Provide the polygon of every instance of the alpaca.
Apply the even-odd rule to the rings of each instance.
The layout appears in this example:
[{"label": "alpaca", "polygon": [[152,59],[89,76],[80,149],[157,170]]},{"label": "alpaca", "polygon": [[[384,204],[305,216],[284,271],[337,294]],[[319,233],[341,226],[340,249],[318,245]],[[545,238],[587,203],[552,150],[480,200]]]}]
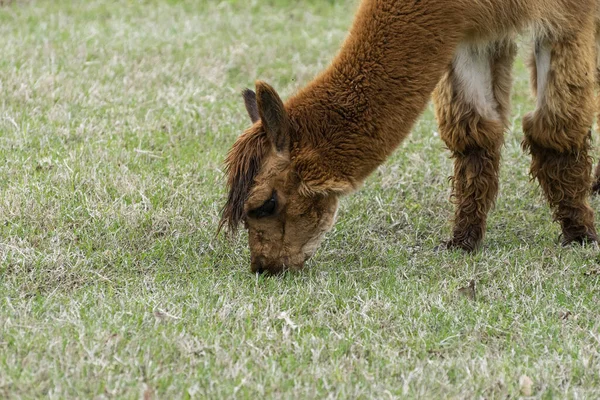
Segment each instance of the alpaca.
[{"label": "alpaca", "polygon": [[533,91],[537,97],[536,109],[523,118],[523,148],[531,154],[531,175],[537,179],[563,232],[563,243],[597,241],[593,212],[586,199],[591,187],[590,131],[594,115],[595,36],[600,6],[595,0],[362,0],[347,39],[329,67],[284,104],[275,90],[265,82],[256,81],[256,92],[245,90],[242,97],[253,124],[236,141],[226,159],[229,193],[219,228],[227,225],[233,232],[242,221],[248,231],[252,272],[275,272],[300,268],[313,254],[335,220],[339,197],[356,190],[370,173],[376,169],[406,137],[432,95],[441,136],[454,158],[452,196],[455,206],[453,235],[444,247],[474,251],[484,238],[487,215],[497,195],[500,152],[508,119],[512,64],[516,53],[515,36],[527,29],[534,35],[535,47],[531,69]]}]

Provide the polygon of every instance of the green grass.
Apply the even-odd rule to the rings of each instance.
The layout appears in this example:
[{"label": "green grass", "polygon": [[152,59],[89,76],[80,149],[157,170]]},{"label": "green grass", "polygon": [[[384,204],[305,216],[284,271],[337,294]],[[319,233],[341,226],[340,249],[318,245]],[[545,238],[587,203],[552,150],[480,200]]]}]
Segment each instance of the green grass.
[{"label": "green grass", "polygon": [[[357,1],[233,1],[18,1],[0,7],[0,397],[11,398],[264,398],[474,398],[519,397],[522,374],[533,380],[532,395],[541,398],[591,398],[600,397],[600,260],[597,246],[560,248],[559,231],[537,187],[528,177],[529,157],[521,152],[521,116],[532,108],[522,53],[516,68],[512,129],[506,135],[499,200],[490,218],[484,249],[475,254],[433,251],[451,233],[448,177],[453,169],[429,108],[411,136],[368,180],[360,192],[343,200],[336,227],[304,271],[276,277],[252,276],[244,234],[233,240],[214,236],[225,193],[221,163],[230,145],[249,123],[238,92],[258,78],[269,81],[287,98],[327,64],[343,41]],[[460,294],[472,279],[476,284],[475,300]],[[592,199],[593,208],[600,211],[600,200]]]}]

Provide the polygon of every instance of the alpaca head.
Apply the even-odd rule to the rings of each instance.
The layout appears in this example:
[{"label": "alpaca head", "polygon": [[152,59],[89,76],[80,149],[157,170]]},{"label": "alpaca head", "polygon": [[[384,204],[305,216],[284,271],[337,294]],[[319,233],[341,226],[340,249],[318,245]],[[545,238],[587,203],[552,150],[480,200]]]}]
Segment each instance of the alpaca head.
[{"label": "alpaca head", "polygon": [[314,254],[324,235],[333,226],[338,205],[338,196],[349,186],[340,184],[323,172],[322,163],[315,152],[307,149],[300,149],[293,145],[303,133],[295,126],[276,91],[264,82],[257,82],[256,94],[250,90],[243,91],[244,101],[253,125],[240,136],[230,151],[226,160],[229,191],[228,200],[223,210],[221,225],[227,224],[233,232],[241,222],[248,231],[252,271],[276,273],[285,270],[296,270],[302,268],[306,260]]}]

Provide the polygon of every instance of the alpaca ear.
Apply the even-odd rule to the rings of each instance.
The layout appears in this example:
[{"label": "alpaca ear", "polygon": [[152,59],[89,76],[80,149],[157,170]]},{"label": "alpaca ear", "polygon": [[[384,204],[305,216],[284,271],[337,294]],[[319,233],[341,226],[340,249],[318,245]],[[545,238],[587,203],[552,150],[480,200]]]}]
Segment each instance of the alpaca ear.
[{"label": "alpaca ear", "polygon": [[261,81],[256,81],[256,92],[258,111],[261,120],[268,137],[278,153],[286,153],[289,149],[289,129],[290,125],[288,116],[281,99],[275,90],[271,86],[266,83]]},{"label": "alpaca ear", "polygon": [[257,101],[255,92],[247,88],[242,91],[243,100],[244,98],[245,107],[249,115],[252,122],[253,123],[257,122],[260,118],[260,114],[259,116]]}]

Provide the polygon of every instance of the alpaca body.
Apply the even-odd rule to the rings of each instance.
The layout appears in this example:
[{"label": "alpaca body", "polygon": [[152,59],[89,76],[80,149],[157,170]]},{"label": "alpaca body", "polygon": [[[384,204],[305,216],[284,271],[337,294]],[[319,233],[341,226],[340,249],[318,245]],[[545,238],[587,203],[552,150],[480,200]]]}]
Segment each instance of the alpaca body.
[{"label": "alpaca body", "polygon": [[253,270],[277,272],[285,267],[298,268],[314,252],[324,234],[333,224],[339,195],[353,191],[401,143],[433,94],[441,135],[454,157],[453,199],[456,205],[454,233],[447,246],[473,250],[484,237],[486,216],[497,194],[500,151],[508,118],[512,63],[516,50],[514,35],[529,30],[536,42],[532,68],[532,86],[538,97],[536,110],[524,118],[524,146],[532,155],[531,173],[539,180],[556,218],[562,225],[565,242],[596,240],[592,212],[585,199],[591,185],[588,136],[594,115],[595,37],[599,6],[597,0],[363,0],[346,41],[329,67],[284,104],[273,89],[262,82],[257,83],[257,98],[246,97],[246,105],[255,123],[238,140],[227,157],[230,192],[222,219],[233,228],[243,220],[248,228]]}]

